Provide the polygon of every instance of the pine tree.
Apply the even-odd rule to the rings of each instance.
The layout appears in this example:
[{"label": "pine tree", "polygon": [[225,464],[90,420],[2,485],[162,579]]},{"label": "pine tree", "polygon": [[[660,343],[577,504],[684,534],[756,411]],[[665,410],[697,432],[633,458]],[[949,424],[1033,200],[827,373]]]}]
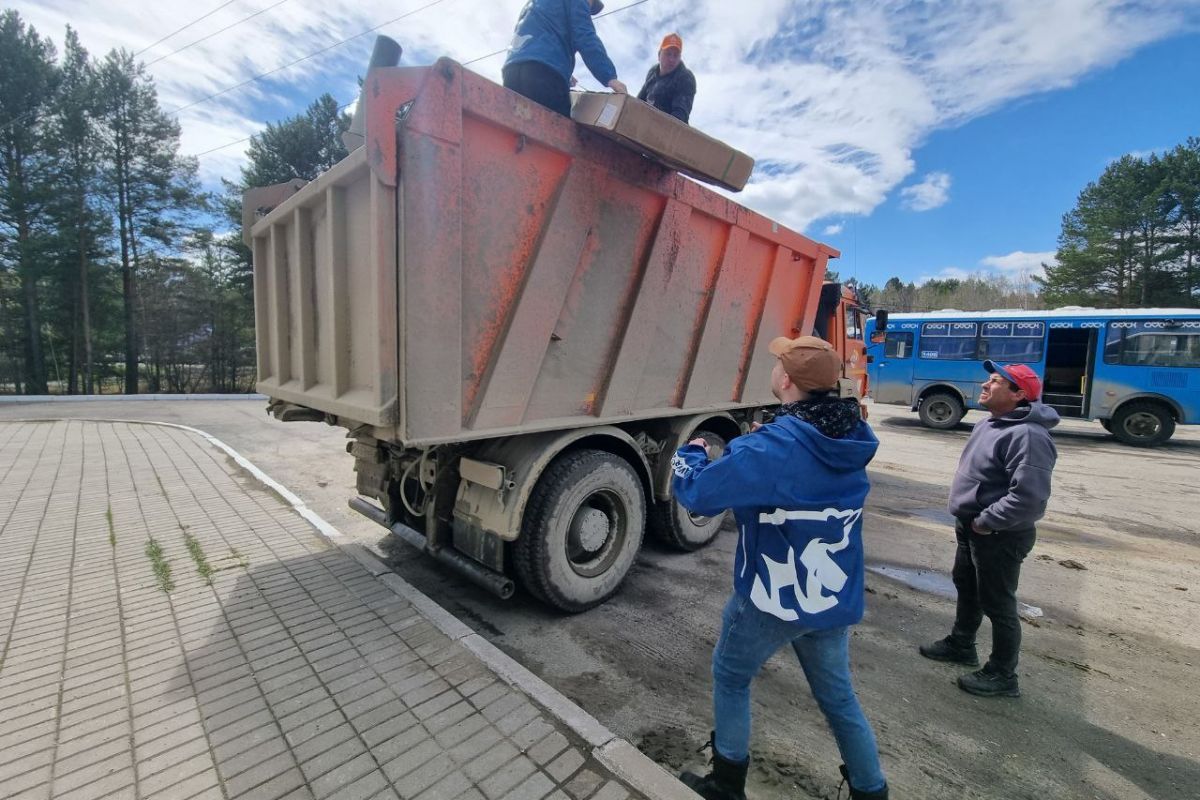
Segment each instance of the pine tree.
[{"label": "pine tree", "polygon": [[48,182],[51,163],[44,150],[46,119],[58,78],[53,44],[24,23],[15,10],[0,11],[0,270],[16,271],[20,289],[22,316],[21,334],[24,388],[27,393],[46,394],[48,388],[40,303],[40,283],[44,274],[43,252],[48,245],[49,234],[44,213],[48,198],[53,195]]},{"label": "pine tree", "polygon": [[132,394],[139,390],[140,320],[147,310],[139,304],[137,284],[141,262],[156,245],[169,246],[185,233],[186,218],[199,202],[195,179],[196,165],[194,159],[183,159],[179,154],[180,125],[159,108],[156,90],[143,65],[124,50],[110,52],[99,69],[99,123],[105,146],[106,181],[110,197],[115,206],[117,237],[121,267],[125,338],[125,393]]},{"label": "pine tree", "polygon": [[97,79],[93,66],[75,31],[68,26],[61,66],[61,82],[53,105],[48,148],[52,153],[57,167],[55,178],[55,197],[50,209],[56,225],[63,297],[64,321],[71,344],[68,375],[68,391],[89,394],[94,390],[92,274],[96,260],[104,254],[103,239],[107,232],[107,216],[100,206],[100,153],[96,145]]}]

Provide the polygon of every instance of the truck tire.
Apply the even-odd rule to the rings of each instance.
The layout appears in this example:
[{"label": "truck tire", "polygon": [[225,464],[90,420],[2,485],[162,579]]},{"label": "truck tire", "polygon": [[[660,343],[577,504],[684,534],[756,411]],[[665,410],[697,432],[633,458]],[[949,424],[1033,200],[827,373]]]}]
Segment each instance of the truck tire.
[{"label": "truck tire", "polygon": [[922,424],[928,427],[941,430],[953,429],[961,420],[965,414],[965,410],[961,401],[957,396],[946,392],[936,392],[922,398],[918,408],[918,413]]},{"label": "truck tire", "polygon": [[557,458],[544,471],[531,495],[514,552],[514,566],[524,586],[537,598],[564,611],[578,613],[601,604],[616,592],[640,550],[646,518],[645,496],[640,478],[626,461],[610,453],[590,449],[571,452]]},{"label": "truck tire", "polygon": [[[651,529],[655,536],[668,546],[684,552],[695,551],[709,544],[718,534],[722,525],[726,518],[727,512],[711,517],[696,515],[686,509],[672,495],[671,499],[654,503],[651,514]],[[695,435],[717,447],[717,455],[723,452],[726,444],[725,440],[717,434],[702,430]]]},{"label": "truck tire", "polygon": [[1112,419],[1112,432],[1118,440],[1134,446],[1151,447],[1161,444],[1172,437],[1175,427],[1175,421],[1169,410],[1159,403],[1148,401],[1131,401],[1118,408]]}]

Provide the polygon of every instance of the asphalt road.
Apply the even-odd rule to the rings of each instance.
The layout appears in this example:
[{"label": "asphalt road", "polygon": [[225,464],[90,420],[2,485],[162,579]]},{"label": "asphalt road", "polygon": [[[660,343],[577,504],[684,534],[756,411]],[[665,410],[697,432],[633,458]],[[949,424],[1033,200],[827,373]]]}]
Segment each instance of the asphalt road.
[{"label": "asphalt road", "polygon": [[[1200,798],[1200,702],[1195,687],[1200,654],[1197,598],[1200,588],[1200,502],[1194,498],[1200,457],[1200,429],[1181,427],[1172,442],[1157,450],[1139,450],[1118,444],[1095,423],[1065,422],[1055,433],[1060,455],[1049,512],[1022,575],[1021,600],[1042,613],[1025,626],[1021,699],[982,701],[955,688],[956,669],[920,659],[915,646],[945,634],[954,609],[948,576],[954,538],[945,509],[946,489],[975,413],[955,432],[928,431],[905,409],[875,406],[871,420],[881,440],[864,532],[870,575],[867,619],[855,630],[852,653],[859,696],[877,731],[894,798]],[[709,549],[685,556],[648,543],[618,596],[598,609],[573,617],[552,612],[522,594],[505,603],[458,579],[346,508],[355,481],[343,431],[317,423],[281,423],[266,415],[262,401],[110,401],[0,405],[0,419],[77,417],[166,421],[197,427],[223,440],[297,494],[342,532],[386,552],[397,572],[653,757],[673,768],[700,760],[695,753],[711,726],[709,660],[728,591],[736,534],[728,528]],[[835,797],[838,755],[790,652],[772,658],[755,686],[754,766],[749,790],[754,798]]]}]

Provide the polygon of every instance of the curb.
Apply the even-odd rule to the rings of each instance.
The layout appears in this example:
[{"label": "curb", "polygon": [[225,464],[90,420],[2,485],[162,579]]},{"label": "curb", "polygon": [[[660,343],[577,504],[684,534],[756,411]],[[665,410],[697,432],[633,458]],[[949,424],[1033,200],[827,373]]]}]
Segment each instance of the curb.
[{"label": "curb", "polygon": [[[392,591],[407,600],[437,629],[475,654],[485,666],[506,683],[522,692],[553,717],[589,744],[594,758],[637,791],[654,800],[698,800],[699,796],[627,741],[619,737],[579,706],[472,629],[390,569],[375,552],[361,543],[353,542],[305,504],[301,498],[273,479],[234,449],[219,439],[201,430],[181,424],[151,421],[73,418],[67,421],[111,422],[162,426],[196,434],[231,457],[257,480],[273,491],[333,545],[352,558]],[[7,423],[65,421],[49,419],[3,420]]]},{"label": "curb", "polygon": [[164,401],[177,400],[192,401],[215,400],[268,400],[267,396],[258,393],[234,394],[170,394],[156,393],[131,395],[122,394],[112,395],[0,395],[0,404],[8,403],[15,404],[53,402],[96,402],[119,401]]}]

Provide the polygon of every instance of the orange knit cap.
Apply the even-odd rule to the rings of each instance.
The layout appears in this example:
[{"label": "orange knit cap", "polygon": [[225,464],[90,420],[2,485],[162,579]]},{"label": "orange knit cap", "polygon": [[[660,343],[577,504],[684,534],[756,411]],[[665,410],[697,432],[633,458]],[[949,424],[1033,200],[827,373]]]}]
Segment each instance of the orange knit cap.
[{"label": "orange knit cap", "polygon": [[673,47],[680,50],[682,52],[683,43],[681,37],[676,33],[670,33],[664,37],[660,46],[660,51]]}]

